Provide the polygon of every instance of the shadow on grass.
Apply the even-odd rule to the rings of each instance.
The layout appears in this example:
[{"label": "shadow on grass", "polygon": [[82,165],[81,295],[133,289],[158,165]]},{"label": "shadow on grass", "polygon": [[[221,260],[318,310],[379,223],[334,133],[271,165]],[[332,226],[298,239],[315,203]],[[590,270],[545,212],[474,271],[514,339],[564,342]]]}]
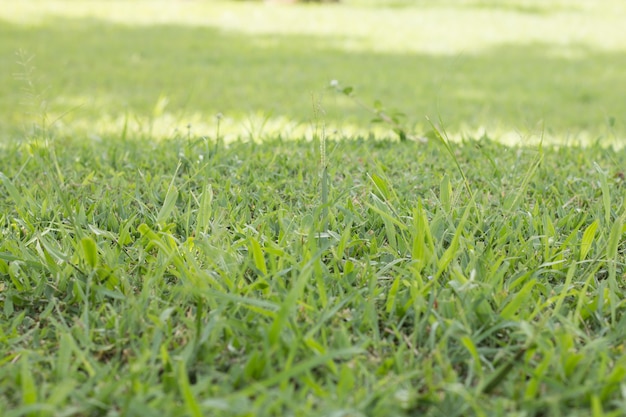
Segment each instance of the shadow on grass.
[{"label": "shadow on grass", "polygon": [[555,135],[575,136],[585,131],[593,137],[625,137],[626,102],[622,91],[626,83],[626,55],[591,50],[578,46],[559,47],[545,44],[503,46],[481,53],[452,56],[347,52],[337,47],[338,42],[324,37],[281,35],[246,35],[209,28],[171,25],[128,26],[89,19],[67,19],[55,18],[37,26],[20,26],[0,21],[0,65],[9,70],[0,72],[0,117],[5,133],[18,134],[40,109],[17,104],[30,100],[13,74],[22,71],[16,63],[15,51],[24,50],[35,59],[32,79],[48,100],[50,112],[57,114],[70,111],[63,121],[68,124],[79,119],[88,124],[106,116],[116,118],[128,113],[153,116],[159,97],[168,97],[167,111],[172,112],[184,127],[187,115],[198,114],[209,119],[218,112],[243,121],[248,115],[261,112],[309,124],[314,117],[311,93],[322,97],[323,121],[333,125],[352,123],[367,127],[372,117],[346,98],[337,96],[326,88],[332,78],[354,87],[358,96],[368,105],[376,99],[408,115],[408,123],[424,126],[424,115],[443,120],[451,132],[472,132],[482,125],[492,131],[518,131],[522,135],[541,133],[543,128]]}]

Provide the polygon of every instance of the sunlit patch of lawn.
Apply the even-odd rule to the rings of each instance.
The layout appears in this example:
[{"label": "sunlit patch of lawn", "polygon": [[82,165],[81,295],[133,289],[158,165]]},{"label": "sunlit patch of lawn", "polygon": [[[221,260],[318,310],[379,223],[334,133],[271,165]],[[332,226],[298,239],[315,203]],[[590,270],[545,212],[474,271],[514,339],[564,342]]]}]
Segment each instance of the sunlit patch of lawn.
[{"label": "sunlit patch of lawn", "polygon": [[[442,2],[390,2],[381,8],[374,2],[355,1],[325,6],[280,6],[255,2],[147,1],[36,1],[12,2],[0,10],[0,64],[8,70],[0,73],[0,115],[4,135],[18,135],[44,114],[60,132],[93,135],[117,132],[124,126],[135,132],[170,137],[191,124],[197,133],[210,134],[216,129],[215,114],[223,113],[222,132],[232,136],[306,136],[317,118],[342,135],[388,132],[369,123],[372,117],[349,100],[332,94],[326,87],[333,78],[353,87],[364,103],[380,100],[388,107],[406,113],[406,125],[420,133],[425,127],[425,116],[442,120],[453,135],[474,135],[484,130],[497,137],[507,133],[522,138],[541,135],[558,139],[624,138],[626,107],[619,86],[626,84],[624,47],[626,34],[622,29],[626,8],[619,2],[557,2],[517,1],[505,2],[459,0]],[[31,79],[41,97],[31,101],[14,75],[28,70],[17,65],[19,49],[31,58]],[[324,112],[315,112],[313,102]]]}]

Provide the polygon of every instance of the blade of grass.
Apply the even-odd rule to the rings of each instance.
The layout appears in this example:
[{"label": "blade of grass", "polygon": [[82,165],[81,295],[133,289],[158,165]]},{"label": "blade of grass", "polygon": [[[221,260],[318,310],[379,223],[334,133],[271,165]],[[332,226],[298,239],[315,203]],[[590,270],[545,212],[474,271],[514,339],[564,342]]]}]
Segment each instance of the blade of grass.
[{"label": "blade of grass", "polygon": [[199,404],[196,399],[194,394],[192,392],[186,367],[184,361],[180,360],[182,361],[178,361],[177,372],[177,377],[178,387],[182,396],[184,401],[185,407],[189,415],[193,417],[203,417],[203,414]]},{"label": "blade of grass", "polygon": [[585,260],[592,246],[599,224],[598,220],[594,220],[585,230],[582,237],[580,245],[580,250],[579,261]]},{"label": "blade of grass", "polygon": [[157,215],[156,222],[162,226],[169,217],[173,210],[177,201],[179,195],[178,190],[174,184],[175,179],[180,168],[182,164],[180,161],[173,176],[169,186],[162,206]]},{"label": "blade of grass", "polygon": [[263,251],[258,241],[253,237],[249,237],[250,249],[252,253],[255,266],[263,275],[267,275],[268,271]]}]

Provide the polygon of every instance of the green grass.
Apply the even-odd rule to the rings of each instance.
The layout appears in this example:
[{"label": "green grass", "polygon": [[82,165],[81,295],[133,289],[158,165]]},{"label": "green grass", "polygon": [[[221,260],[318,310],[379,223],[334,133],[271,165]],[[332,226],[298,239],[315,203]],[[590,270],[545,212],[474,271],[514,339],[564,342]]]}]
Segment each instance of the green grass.
[{"label": "green grass", "polygon": [[0,10],[0,65],[7,70],[0,73],[0,119],[3,137],[15,138],[29,130],[33,114],[40,114],[39,101],[25,105],[24,85],[13,74],[23,72],[14,53],[23,49],[35,68],[32,78],[45,99],[49,117],[59,134],[88,136],[117,134],[125,127],[136,135],[168,137],[190,125],[198,135],[214,134],[216,113],[223,113],[222,132],[230,137],[311,136],[312,96],[323,105],[325,122],[339,135],[366,134],[370,129],[383,134],[385,129],[369,124],[371,116],[347,99],[335,96],[326,88],[333,78],[353,88],[368,105],[377,99],[407,115],[406,124],[420,135],[427,127],[424,116],[435,119],[441,116],[453,137],[481,135],[483,131],[497,138],[525,139],[540,135],[558,142],[602,139],[620,142],[625,136],[626,107],[619,86],[626,84],[624,47],[626,10],[622,1],[472,1],[468,0],[388,2],[386,8],[371,7],[376,1],[354,1],[332,6],[271,6],[257,2],[188,1],[107,1],[33,0],[13,2]]},{"label": "green grass", "polygon": [[103,415],[301,415],[462,415],[623,415],[626,410],[623,394],[626,359],[624,344],[623,172],[626,154],[601,148],[510,148],[487,139],[457,145],[454,149],[474,199],[444,149],[435,143],[350,140],[326,143],[328,175],[327,205],[322,205],[319,146],[309,141],[217,144],[195,137],[159,141],[121,141],[113,137],[102,143],[28,141],[6,147],[1,157],[0,218],[1,336],[0,407],[4,416]]},{"label": "green grass", "polygon": [[[259,3],[180,1],[31,1],[11,2],[0,9],[0,64],[14,70],[0,73],[0,416],[418,416],[617,416],[626,415],[626,266],[622,239],[626,228],[624,125],[623,24],[626,8],[619,2],[511,0],[506,2],[465,0],[419,1],[348,0],[336,6],[270,6]],[[373,106],[376,99],[407,114],[405,127],[426,142],[390,140],[389,126],[379,128],[358,102]],[[327,88],[331,79],[355,88],[356,101]],[[426,122],[423,115],[440,120],[455,141]],[[503,145],[513,134],[519,145]]]}]

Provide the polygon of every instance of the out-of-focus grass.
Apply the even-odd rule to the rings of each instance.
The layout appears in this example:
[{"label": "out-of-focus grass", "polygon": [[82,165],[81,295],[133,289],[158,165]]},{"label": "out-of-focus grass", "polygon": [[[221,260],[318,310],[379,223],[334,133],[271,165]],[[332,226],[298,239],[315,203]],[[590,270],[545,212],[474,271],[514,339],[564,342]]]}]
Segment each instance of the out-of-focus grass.
[{"label": "out-of-focus grass", "polygon": [[[619,2],[456,1],[436,2],[388,2],[381,8],[374,2],[353,1],[331,6],[282,6],[259,3],[180,1],[30,1],[5,4],[0,11],[0,65],[7,70],[0,72],[0,118],[2,135],[18,136],[45,113],[50,121],[64,115],[54,126],[62,132],[98,135],[127,130],[166,137],[190,124],[197,133],[215,134],[217,112],[226,116],[220,121],[222,132],[257,138],[265,135],[302,136],[316,117],[343,134],[363,133],[371,129],[369,116],[346,98],[333,96],[325,87],[332,78],[352,87],[367,104],[376,99],[407,114],[407,124],[421,131],[425,116],[441,117],[451,132],[473,134],[483,127],[496,136],[509,131],[521,137],[543,133],[564,140],[575,138],[624,138],[626,107],[619,87],[626,84],[625,64],[626,33],[621,29],[626,17],[626,8]],[[46,103],[42,110],[40,97],[25,105],[29,98],[14,74],[23,72],[14,53],[23,49],[35,68],[30,78]],[[323,110],[315,115],[312,94]]]}]

